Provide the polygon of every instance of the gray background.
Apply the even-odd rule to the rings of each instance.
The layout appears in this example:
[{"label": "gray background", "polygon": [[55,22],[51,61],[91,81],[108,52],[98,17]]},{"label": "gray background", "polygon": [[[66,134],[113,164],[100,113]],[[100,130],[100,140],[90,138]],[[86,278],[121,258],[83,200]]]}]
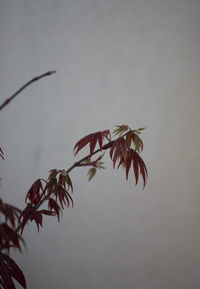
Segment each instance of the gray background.
[{"label": "gray background", "polygon": [[[199,160],[200,134],[199,128],[200,82],[200,22],[199,18],[200,4],[198,0],[70,0],[25,0],[0,0],[0,72],[1,102],[32,77],[53,69],[58,70],[57,74],[46,78],[32,85],[0,113],[1,146],[5,154],[5,161],[1,161],[1,194],[4,200],[23,208],[25,194],[35,179],[39,177],[47,178],[50,168],[67,168],[74,162],[73,147],[76,141],[85,135],[98,130],[113,129],[116,124],[127,124],[133,128],[148,126],[143,133],[144,149],[143,157],[149,170],[148,183],[144,191],[141,183],[135,188],[133,178],[126,182],[123,170],[113,171],[111,161],[105,156],[106,170],[100,171],[91,183],[87,183],[87,169],[76,169],[71,175],[74,185],[75,208],[65,210],[60,224],[52,217],[44,217],[44,226],[38,234],[34,223],[25,228],[24,234],[28,247],[23,255],[16,253],[11,254],[25,273],[29,289],[42,288],[98,289],[103,288],[130,289],[200,289],[199,254],[200,234],[199,222],[200,214],[200,164]],[[80,153],[77,159],[84,155]]]}]

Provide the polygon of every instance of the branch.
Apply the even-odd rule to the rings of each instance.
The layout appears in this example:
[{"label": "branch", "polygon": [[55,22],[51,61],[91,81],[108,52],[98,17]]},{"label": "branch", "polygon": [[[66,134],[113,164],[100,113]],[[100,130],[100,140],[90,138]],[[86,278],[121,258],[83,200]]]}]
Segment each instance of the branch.
[{"label": "branch", "polygon": [[44,77],[49,76],[57,72],[54,69],[53,71],[49,71],[43,74],[36,77],[35,77],[24,85],[18,90],[10,97],[8,98],[1,104],[0,109],[1,110],[8,104],[9,104],[11,100],[12,100],[20,93],[28,86],[34,82],[39,80]]},{"label": "branch", "polygon": [[[135,176],[136,182],[137,185],[139,173],[140,172],[143,178],[144,184],[145,186],[145,182],[147,174],[147,170],[145,165],[143,161],[138,155],[136,151],[138,147],[134,148],[136,149],[130,148],[129,155],[127,155],[127,159],[125,161],[124,158],[124,154],[123,156],[124,150],[122,146],[122,151],[120,156],[120,152],[118,152],[118,155],[113,158],[111,153],[111,159],[113,162],[114,168],[117,157],[119,156],[120,157],[120,161],[118,167],[122,164],[123,166],[123,163],[126,169],[126,176],[127,180],[129,178],[127,177],[131,164],[131,162],[133,162],[133,168]],[[91,156],[93,156],[103,150],[107,150],[112,148],[113,144],[114,144],[119,140],[120,140],[126,136],[131,132],[132,132],[140,133],[136,131],[139,131],[143,129],[140,129],[132,131],[129,127],[129,131],[122,134],[116,139],[118,140],[110,140],[100,148],[87,155],[76,162],[65,171],[68,175],[71,171],[77,167],[79,167],[85,165],[87,166],[89,164],[83,164],[83,162],[89,158],[91,159]],[[45,194],[49,187],[48,185],[48,181],[41,179],[39,179],[45,182],[46,182],[46,186],[42,189],[42,193],[37,201],[38,202],[33,205],[33,208],[35,211],[39,209],[45,201],[47,201],[52,193],[51,192],[46,197]],[[12,240],[16,235],[19,231],[23,225],[23,221],[20,223],[18,223],[18,227],[15,230],[13,236],[11,236],[10,240]],[[0,251],[2,251],[5,247],[5,245],[0,246]],[[73,185],[67,182],[69,188],[70,185],[72,189],[73,190],[72,186]],[[143,146],[141,139],[139,146]],[[120,148],[121,143],[117,144]],[[124,148],[127,150],[128,146]],[[116,145],[114,149],[116,150]],[[118,135],[121,132],[119,131]],[[118,147],[118,151],[120,150]],[[116,151],[114,154],[116,155]],[[134,166],[135,162],[136,166]],[[57,177],[57,173],[56,171],[56,175]],[[129,145],[130,147],[130,142]],[[72,201],[71,197],[70,198]]]},{"label": "branch", "polygon": [[[82,162],[91,156],[89,153],[88,155],[84,157],[77,162],[74,163],[71,167],[66,170],[67,173],[71,172],[74,168],[79,167]],[[36,210],[46,201],[45,194],[45,190],[41,195],[39,201],[38,199],[38,203],[34,205],[34,209]],[[10,241],[14,240],[13,239],[20,230],[22,226],[22,222],[20,223],[19,223],[17,228],[15,230],[13,236],[10,237]],[[102,150],[107,150],[108,149],[112,146],[113,142],[114,141],[110,141],[103,146],[102,145]],[[92,154],[92,156],[93,156],[99,152],[101,151],[100,147],[99,149],[95,150]],[[5,245],[2,245],[0,248],[0,253],[5,247]],[[45,182],[47,181],[45,180],[44,180]]]}]

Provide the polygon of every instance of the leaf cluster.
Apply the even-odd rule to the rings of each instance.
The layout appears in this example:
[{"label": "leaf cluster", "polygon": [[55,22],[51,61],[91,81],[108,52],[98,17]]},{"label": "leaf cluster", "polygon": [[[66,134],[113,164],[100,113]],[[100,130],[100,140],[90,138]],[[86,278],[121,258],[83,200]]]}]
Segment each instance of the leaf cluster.
[{"label": "leaf cluster", "polygon": [[[0,225],[0,288],[16,289],[13,280],[14,278],[22,287],[26,289],[26,282],[23,273],[14,261],[9,255],[10,248],[14,248],[21,251],[21,244],[25,245],[22,235],[25,227],[29,222],[35,222],[38,232],[42,226],[44,216],[56,216],[59,223],[65,207],[74,207],[72,195],[73,191],[73,185],[69,174],[71,170],[77,167],[89,167],[88,176],[88,181],[92,180],[98,169],[105,169],[102,160],[106,151],[109,151],[110,158],[113,164],[113,168],[124,167],[126,179],[128,179],[131,166],[133,170],[136,186],[141,175],[143,182],[143,187],[145,187],[147,178],[147,169],[145,164],[140,155],[143,150],[143,143],[140,137],[141,132],[144,128],[133,130],[126,125],[118,125],[113,132],[113,140],[109,130],[99,131],[88,135],[80,139],[74,146],[74,155],[77,155],[84,147],[89,146],[89,154],[73,164],[69,169],[65,170],[51,169],[47,180],[42,179],[38,179],[32,184],[25,197],[25,208],[21,210],[9,204],[4,203],[0,198],[0,213],[4,220]],[[3,151],[0,148],[0,157],[4,159]],[[1,252],[5,249],[5,253]]]},{"label": "leaf cluster", "polygon": [[[132,164],[135,178],[135,184],[137,185],[140,174],[143,180],[143,189],[145,186],[148,174],[146,166],[140,155],[143,150],[143,143],[140,137],[141,132],[145,128],[140,128],[136,130],[132,130],[128,125],[117,125],[115,130],[113,132],[113,136],[118,137],[114,140],[111,140],[111,135],[109,130],[93,133],[84,137],[78,141],[75,145],[74,149],[75,155],[84,147],[89,144],[90,149],[90,153],[87,158],[83,159],[77,166],[84,166],[89,165],[93,167],[88,171],[89,181],[94,177],[98,168],[103,168],[103,162],[99,163],[98,162],[102,157],[98,158],[94,161],[91,161],[92,155],[93,155],[103,150],[110,150],[109,156],[113,162],[113,168],[115,168],[118,162],[117,169],[121,166],[125,168],[126,172],[126,179],[128,179],[129,172]],[[107,138],[108,144],[102,145],[105,138]],[[97,144],[99,144],[99,148],[95,151]]]}]

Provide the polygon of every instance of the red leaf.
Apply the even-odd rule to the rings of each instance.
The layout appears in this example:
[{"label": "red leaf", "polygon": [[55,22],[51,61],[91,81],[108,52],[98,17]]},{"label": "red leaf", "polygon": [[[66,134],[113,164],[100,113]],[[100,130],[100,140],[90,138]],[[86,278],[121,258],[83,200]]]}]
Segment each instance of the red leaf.
[{"label": "red leaf", "polygon": [[146,179],[148,175],[147,169],[145,164],[141,157],[137,154],[137,160],[139,164],[140,169],[140,173],[142,174],[143,181],[144,183],[143,188],[145,187],[146,183]]},{"label": "red leaf", "polygon": [[133,168],[136,182],[135,185],[137,185],[139,177],[139,171],[137,159],[136,157],[133,162]]},{"label": "red leaf", "polygon": [[[126,163],[126,178],[128,181],[128,176],[131,165],[131,159],[129,156],[126,160],[125,165]],[[130,152],[129,153],[130,155]]]},{"label": "red leaf", "polygon": [[130,156],[131,160],[133,163],[133,168],[135,176],[136,182],[137,185],[138,181],[139,170],[141,174],[143,179],[143,188],[145,187],[146,183],[146,181],[148,174],[146,166],[144,162],[137,152],[135,150],[131,149],[130,150]]},{"label": "red leaf", "polygon": [[62,212],[60,207],[54,199],[50,198],[49,198],[48,202],[48,206],[49,210],[55,212],[56,216],[57,214],[58,221],[60,221],[60,215]]},{"label": "red leaf", "polygon": [[9,204],[4,203],[0,198],[0,211],[5,217],[5,222],[9,221],[13,228],[15,228],[15,222],[18,221],[19,215],[21,214],[21,210]]},{"label": "red leaf", "polygon": [[138,151],[138,153],[142,152],[143,150],[143,143],[138,134],[136,133],[132,130],[126,134],[126,141],[128,146],[131,147],[131,142],[132,142],[136,151]]},{"label": "red leaf", "polygon": [[66,190],[66,184],[67,186],[67,191],[70,187],[72,192],[73,192],[73,187],[72,182],[68,174],[65,170],[61,170],[63,171],[60,171],[60,174],[58,180],[58,184],[65,188]]},{"label": "red leaf", "polygon": [[71,190],[73,193],[73,187],[71,179],[67,173],[66,175],[66,182],[68,185],[68,190],[71,186]]},{"label": "red leaf", "polygon": [[20,241],[24,243],[24,242],[21,236],[20,236],[10,227],[5,223],[1,223],[0,226],[0,246],[9,251],[10,248],[13,247],[17,248],[21,252]]},{"label": "red leaf", "polygon": [[72,197],[70,195],[62,186],[58,185],[54,193],[54,194],[56,198],[56,202],[58,198],[60,204],[62,208],[63,210],[65,204],[68,208],[70,204],[70,200],[73,208],[74,204]]},{"label": "red leaf", "polygon": [[[118,160],[118,164],[117,168],[118,168],[122,165],[126,170],[126,179],[128,179],[129,171],[130,171],[131,163],[133,163],[133,169],[135,177],[136,183],[135,183],[137,186],[139,176],[139,172],[142,176],[144,185],[143,184],[143,188],[145,187],[146,183],[147,174],[147,170],[146,166],[144,162],[137,152],[134,149],[130,148],[130,139],[130,135],[129,137],[126,141],[123,137],[119,137],[116,141],[114,141],[112,146],[110,150],[110,156],[113,162],[113,168],[115,168],[116,162]],[[131,136],[132,137],[134,137],[134,135]]]},{"label": "red leaf", "polygon": [[30,204],[28,204],[24,210],[22,212],[19,219],[19,223],[22,219],[21,228],[21,234],[23,233],[24,227],[27,223],[30,219],[30,221],[34,221],[36,223],[38,231],[39,231],[39,226],[43,227],[42,226],[42,214],[49,215],[55,215],[55,213],[47,210],[42,210],[38,211]]},{"label": "red leaf", "polygon": [[48,192],[47,193],[47,197],[48,197],[56,191],[57,187],[57,179],[58,178],[54,177],[50,179],[49,180],[44,189],[44,191]]},{"label": "red leaf", "polygon": [[40,191],[44,192],[43,191],[43,188],[42,183],[40,179],[39,179],[35,181],[29,190],[26,196],[25,201],[27,204],[27,199],[29,199],[32,205],[33,204],[37,204],[40,199]]},{"label": "red leaf", "polygon": [[23,273],[16,263],[15,263],[13,259],[12,259],[7,255],[3,253],[0,253],[0,282],[4,289],[14,289],[16,288],[13,282],[12,278],[14,278],[24,289],[28,288],[26,286],[26,281]]},{"label": "red leaf", "polygon": [[90,134],[84,137],[75,144],[74,149],[74,153],[75,155],[84,147],[88,144],[90,145],[90,157],[91,157],[94,151],[96,145],[98,140],[100,150],[102,150],[102,145],[104,138],[105,138],[110,141],[111,137],[110,135],[110,131],[108,130],[103,130],[105,131],[101,131]]},{"label": "red leaf", "polygon": [[116,163],[117,159],[119,162],[118,167],[126,160],[128,155],[129,149],[129,148],[126,141],[123,137],[120,137],[114,141],[112,146],[110,150],[110,158],[112,159],[113,163],[113,168],[115,168]]}]

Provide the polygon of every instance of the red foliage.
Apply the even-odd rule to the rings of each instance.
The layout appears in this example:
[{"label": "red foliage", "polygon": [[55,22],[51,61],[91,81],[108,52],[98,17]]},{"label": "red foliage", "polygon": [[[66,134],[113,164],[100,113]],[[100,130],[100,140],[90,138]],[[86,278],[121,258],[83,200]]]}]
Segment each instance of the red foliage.
[{"label": "red foliage", "polygon": [[[73,208],[74,204],[74,203],[72,198],[68,191],[69,191],[70,188],[72,193],[73,191],[73,187],[72,182],[68,174],[65,170],[57,170],[55,169],[50,171],[49,180],[46,185],[45,189],[48,193],[46,199],[48,199],[51,197],[55,197],[55,199],[56,203],[58,199],[62,209],[64,209],[64,205],[68,206],[69,207],[71,202]],[[54,210],[57,216],[58,218],[58,213],[56,213],[56,212],[60,211],[58,209],[59,205],[57,203],[58,207],[53,203],[52,203]]]},{"label": "red foliage", "polygon": [[14,278],[24,289],[28,288],[26,286],[26,283],[23,272],[20,269],[13,259],[12,259],[6,254],[0,252],[0,286],[1,284],[2,288],[9,289],[14,289],[16,288],[13,282],[12,278]]},{"label": "red foliage", "polygon": [[15,228],[16,222],[18,222],[19,215],[21,214],[21,210],[9,204],[4,203],[0,198],[0,213],[2,213],[3,214],[5,218],[5,222],[7,223],[9,221],[12,227]]},{"label": "red foliage", "polygon": [[[80,166],[89,166],[91,167],[88,173],[88,179],[91,180],[96,173],[97,169],[104,168],[101,160],[104,154],[92,161],[91,156],[103,150],[110,150],[110,157],[113,162],[113,168],[122,166],[126,172],[126,179],[128,179],[131,166],[132,164],[136,186],[141,174],[143,181],[143,187],[145,187],[147,178],[147,169],[145,164],[139,154],[143,151],[143,143],[139,136],[144,127],[137,130],[131,130],[127,125],[117,126],[113,133],[115,137],[118,136],[116,140],[111,140],[110,130],[106,130],[93,133],[84,137],[75,144],[74,151],[75,155],[88,144],[90,151],[89,155],[77,162],[67,170],[59,170],[55,169],[51,170],[47,181],[42,179],[37,179],[28,191],[25,200],[26,206],[23,211],[11,205],[3,203],[0,198],[0,212],[4,217],[4,222],[0,224],[0,251],[4,249],[9,253],[9,249],[13,247],[21,251],[21,242],[24,243],[23,238],[17,233],[21,228],[21,235],[25,226],[30,221],[34,221],[38,230],[42,227],[43,215],[57,216],[59,222],[64,206],[69,207],[70,205],[74,206],[73,200],[70,194],[73,192],[73,187],[69,172],[74,168]],[[11,289],[15,289],[13,278],[26,289],[26,284],[24,276],[22,272],[13,260],[6,254],[0,252],[0,287]],[[47,201],[48,210],[37,210]],[[0,147],[0,157],[4,158],[3,152]],[[103,145],[104,139],[107,139],[107,143]],[[98,142],[99,148],[95,151]]]},{"label": "red foliage", "polygon": [[64,187],[65,190],[69,190],[71,188],[72,193],[73,191],[73,187],[72,182],[68,174],[65,170],[59,171],[60,174],[59,175],[58,184]]},{"label": "red foliage", "polygon": [[29,199],[32,205],[33,204],[37,204],[40,199],[41,195],[40,191],[41,192],[43,192],[43,188],[42,183],[40,179],[39,179],[35,181],[29,190],[26,196],[25,200],[26,204],[28,199]]},{"label": "red foliage", "polygon": [[114,143],[110,151],[110,156],[113,162],[113,167],[114,169],[117,159],[118,161],[118,168],[122,165],[126,170],[126,179],[128,179],[128,175],[130,170],[131,164],[132,162],[133,166],[133,169],[135,177],[136,183],[135,183],[137,186],[139,175],[139,173],[141,173],[143,180],[143,188],[145,187],[147,176],[148,175],[146,166],[144,162],[137,152],[133,149],[129,147],[126,141],[126,140],[121,137],[114,142]]},{"label": "red foliage", "polygon": [[24,243],[23,238],[16,233],[12,228],[5,223],[1,223],[0,226],[0,247],[6,249],[9,253],[9,249],[12,247],[17,248],[21,252],[20,241]]},{"label": "red foliage", "polygon": [[85,146],[89,143],[90,145],[90,157],[91,157],[94,151],[96,145],[98,140],[100,150],[102,150],[102,144],[105,137],[109,142],[111,139],[110,131],[108,130],[103,130],[105,131],[101,131],[90,134],[84,137],[75,144],[74,149],[74,153],[75,155]]},{"label": "red foliage", "polygon": [[129,147],[131,147],[132,142],[134,146],[136,151],[139,153],[143,151],[143,143],[139,136],[135,132],[131,130],[130,132],[126,134],[126,141]]},{"label": "red foliage", "polygon": [[37,211],[32,204],[29,203],[26,207],[22,212],[19,219],[19,223],[21,228],[21,235],[24,229],[24,227],[30,219],[31,223],[32,221],[36,221],[35,222],[37,226],[39,232],[39,226],[43,227],[42,226],[42,214],[49,215],[55,215],[55,213],[51,211],[45,210],[43,210]]},{"label": "red foliage", "polygon": [[54,215],[57,215],[58,221],[60,221],[60,214],[62,214],[62,211],[60,207],[54,199],[50,198],[49,197],[48,204],[48,209],[56,214]]},{"label": "red foliage", "polygon": [[126,140],[122,137],[120,137],[114,141],[110,150],[110,158],[112,159],[113,163],[113,168],[115,168],[116,161],[118,160],[119,162],[118,167],[120,166],[122,161],[124,161],[125,162],[128,156],[129,146],[128,147]]},{"label": "red foliage", "polygon": [[68,191],[64,189],[61,185],[57,185],[55,192],[54,190],[54,194],[57,202],[58,199],[61,206],[63,210],[65,204],[68,208],[70,205],[70,201],[72,205],[73,208],[74,204],[73,200],[72,198],[68,192]]},{"label": "red foliage", "polygon": [[132,162],[133,166],[133,169],[135,177],[136,183],[135,183],[137,186],[139,175],[139,173],[141,173],[143,180],[143,184],[144,182],[143,188],[145,187],[147,176],[148,175],[146,166],[144,162],[137,152],[136,153],[136,149],[131,148],[131,141],[133,141],[135,145],[135,140],[136,136],[138,137],[137,142],[137,147],[138,152],[143,149],[143,144],[139,137],[133,133],[131,133],[126,135],[126,140],[124,137],[120,137],[114,141],[112,146],[110,150],[110,158],[112,159],[113,163],[113,168],[115,168],[116,163],[118,160],[118,164],[117,168],[118,168],[122,165],[126,170],[126,179],[128,179],[128,176],[131,165]]}]

